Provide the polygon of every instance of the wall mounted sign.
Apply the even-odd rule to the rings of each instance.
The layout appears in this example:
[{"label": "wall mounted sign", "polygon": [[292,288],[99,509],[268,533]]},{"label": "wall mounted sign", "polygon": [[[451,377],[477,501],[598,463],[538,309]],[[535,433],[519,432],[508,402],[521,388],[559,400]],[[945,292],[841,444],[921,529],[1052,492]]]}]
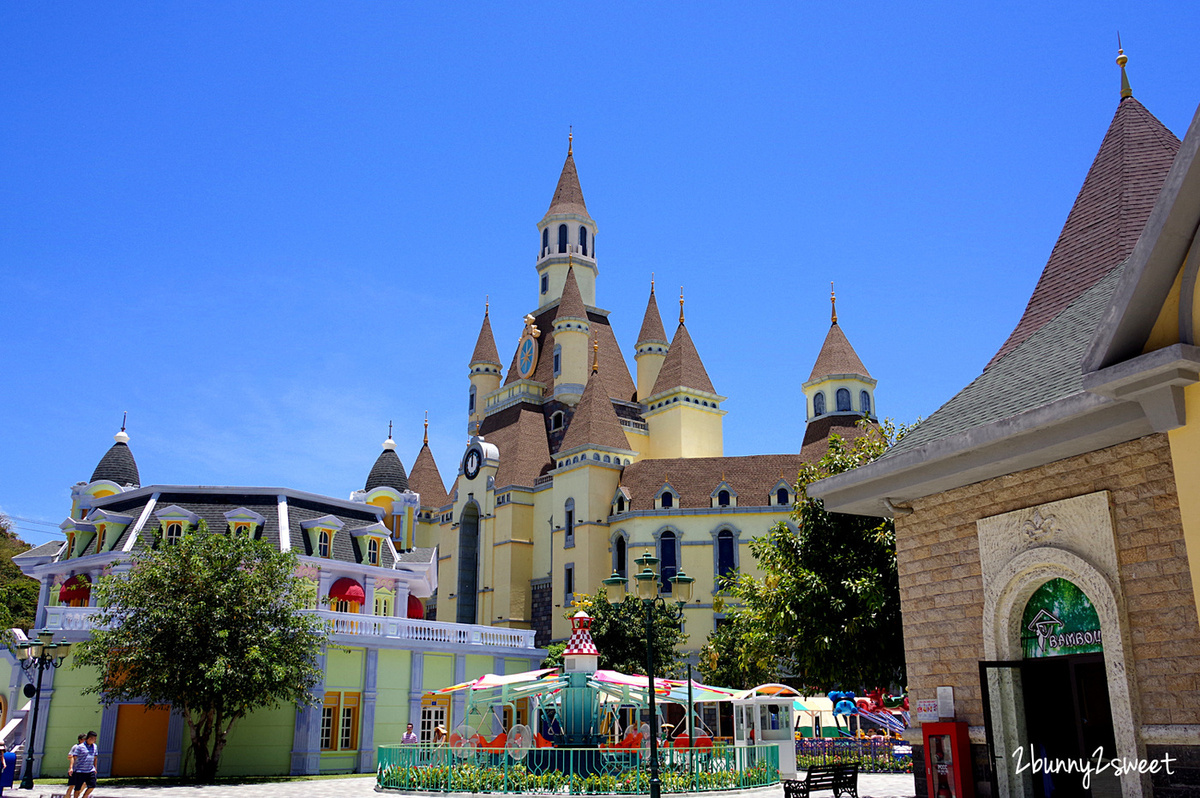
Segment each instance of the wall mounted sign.
[{"label": "wall mounted sign", "polygon": [[1057,577],[1045,583],[1029,599],[1022,618],[1022,645],[1024,658],[1036,658],[1088,653],[1099,653],[1103,651],[1100,625],[1096,611],[1090,600],[1073,582]]}]

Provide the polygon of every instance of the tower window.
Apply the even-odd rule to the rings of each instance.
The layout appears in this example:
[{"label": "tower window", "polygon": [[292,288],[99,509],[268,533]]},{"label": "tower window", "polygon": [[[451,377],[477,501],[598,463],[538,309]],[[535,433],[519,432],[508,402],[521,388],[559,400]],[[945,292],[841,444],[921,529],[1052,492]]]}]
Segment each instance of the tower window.
[{"label": "tower window", "polygon": [[617,509],[617,514],[625,512],[625,501],[623,496],[618,496],[616,507]]},{"label": "tower window", "polygon": [[718,494],[718,506],[723,507],[728,507],[730,504],[730,494],[728,490],[721,490]]},{"label": "tower window", "polygon": [[787,488],[778,488],[776,496],[776,503],[781,506],[789,504],[789,496]]},{"label": "tower window", "polygon": [[870,415],[871,411],[871,401],[869,393],[865,390],[860,392],[860,409],[864,415]]},{"label": "tower window", "polygon": [[548,228],[544,228],[542,232],[541,254],[544,255],[546,254],[549,248],[549,232]]},{"label": "tower window", "polygon": [[719,576],[724,577],[730,574],[735,568],[735,549],[733,533],[729,530],[723,530],[718,534],[717,543],[717,571]]},{"label": "tower window", "polygon": [[573,601],[574,585],[574,564],[566,564],[564,567],[564,603],[568,604]]},{"label": "tower window", "polygon": [[566,253],[568,250],[568,229],[567,225],[563,224],[558,227],[558,253]]},{"label": "tower window", "polygon": [[623,577],[627,577],[627,544],[626,539],[623,534],[617,537],[614,546],[614,571],[619,575]]},{"label": "tower window", "polygon": [[540,289],[541,294],[545,294],[548,293],[549,283],[549,278],[548,274],[544,274],[541,276]]},{"label": "tower window", "polygon": [[814,395],[813,402],[813,412],[814,416],[818,416],[823,415],[826,411],[826,402],[824,392],[819,392]]},{"label": "tower window", "polygon": [[575,504],[573,498],[568,498],[565,504],[565,537],[564,546],[574,546]]},{"label": "tower window", "polygon": [[839,388],[836,393],[836,405],[838,413],[839,412],[851,411],[851,399],[849,390],[843,388]]},{"label": "tower window", "polygon": [[675,533],[671,531],[664,531],[659,539],[661,564],[660,593],[671,593],[673,585],[668,579],[676,575],[678,568],[678,558],[677,541]]},{"label": "tower window", "polygon": [[554,376],[559,376],[561,373],[561,345],[556,345],[553,354],[553,372]]},{"label": "tower window", "polygon": [[550,422],[550,430],[560,430],[563,426],[564,415],[562,411],[557,411],[551,415]]},{"label": "tower window", "polygon": [[661,494],[661,507],[665,509],[673,508],[674,504],[674,496],[670,491],[666,491]]},{"label": "tower window", "polygon": [[474,414],[476,410],[476,397],[477,393],[476,388],[473,384],[469,390],[469,397],[468,410],[469,414]]},{"label": "tower window", "polygon": [[588,256],[587,243],[587,228],[581,225],[579,228],[579,242],[581,250],[581,254],[584,256]]}]

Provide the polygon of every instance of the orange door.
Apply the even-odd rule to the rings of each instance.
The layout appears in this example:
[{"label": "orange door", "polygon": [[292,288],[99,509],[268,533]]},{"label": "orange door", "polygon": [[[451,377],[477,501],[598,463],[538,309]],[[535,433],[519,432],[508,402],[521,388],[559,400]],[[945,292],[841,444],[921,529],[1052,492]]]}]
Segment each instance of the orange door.
[{"label": "orange door", "polygon": [[162,776],[164,768],[170,710],[166,708],[147,709],[143,704],[123,704],[118,706],[118,716],[113,747],[112,776]]}]

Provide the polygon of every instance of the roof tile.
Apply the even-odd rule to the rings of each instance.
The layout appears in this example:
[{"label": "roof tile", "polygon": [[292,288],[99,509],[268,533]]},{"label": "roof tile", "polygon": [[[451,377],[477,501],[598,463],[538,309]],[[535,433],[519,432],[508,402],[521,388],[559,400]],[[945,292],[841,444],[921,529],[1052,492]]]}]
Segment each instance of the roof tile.
[{"label": "roof tile", "polygon": [[650,396],[678,387],[689,388],[715,394],[716,392],[685,325],[681,322],[670,345]]},{"label": "roof tile", "polygon": [[837,374],[854,374],[870,377],[869,373],[838,324],[835,320],[826,337],[809,378],[810,382],[819,378]]}]

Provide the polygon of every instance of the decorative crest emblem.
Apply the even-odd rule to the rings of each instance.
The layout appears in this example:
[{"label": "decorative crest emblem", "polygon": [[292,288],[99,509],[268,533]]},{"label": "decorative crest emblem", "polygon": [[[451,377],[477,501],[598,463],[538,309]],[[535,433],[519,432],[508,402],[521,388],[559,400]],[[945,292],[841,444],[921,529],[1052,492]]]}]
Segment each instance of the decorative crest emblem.
[{"label": "decorative crest emblem", "polygon": [[535,317],[531,314],[527,314],[524,318],[525,327],[521,335],[521,338],[528,336],[535,339],[540,337],[541,332],[534,322],[535,322]]},{"label": "decorative crest emblem", "polygon": [[1022,524],[1022,530],[1031,541],[1036,542],[1051,536],[1057,531],[1057,522],[1055,516],[1049,515],[1043,517],[1038,510],[1035,510],[1033,516]]}]

